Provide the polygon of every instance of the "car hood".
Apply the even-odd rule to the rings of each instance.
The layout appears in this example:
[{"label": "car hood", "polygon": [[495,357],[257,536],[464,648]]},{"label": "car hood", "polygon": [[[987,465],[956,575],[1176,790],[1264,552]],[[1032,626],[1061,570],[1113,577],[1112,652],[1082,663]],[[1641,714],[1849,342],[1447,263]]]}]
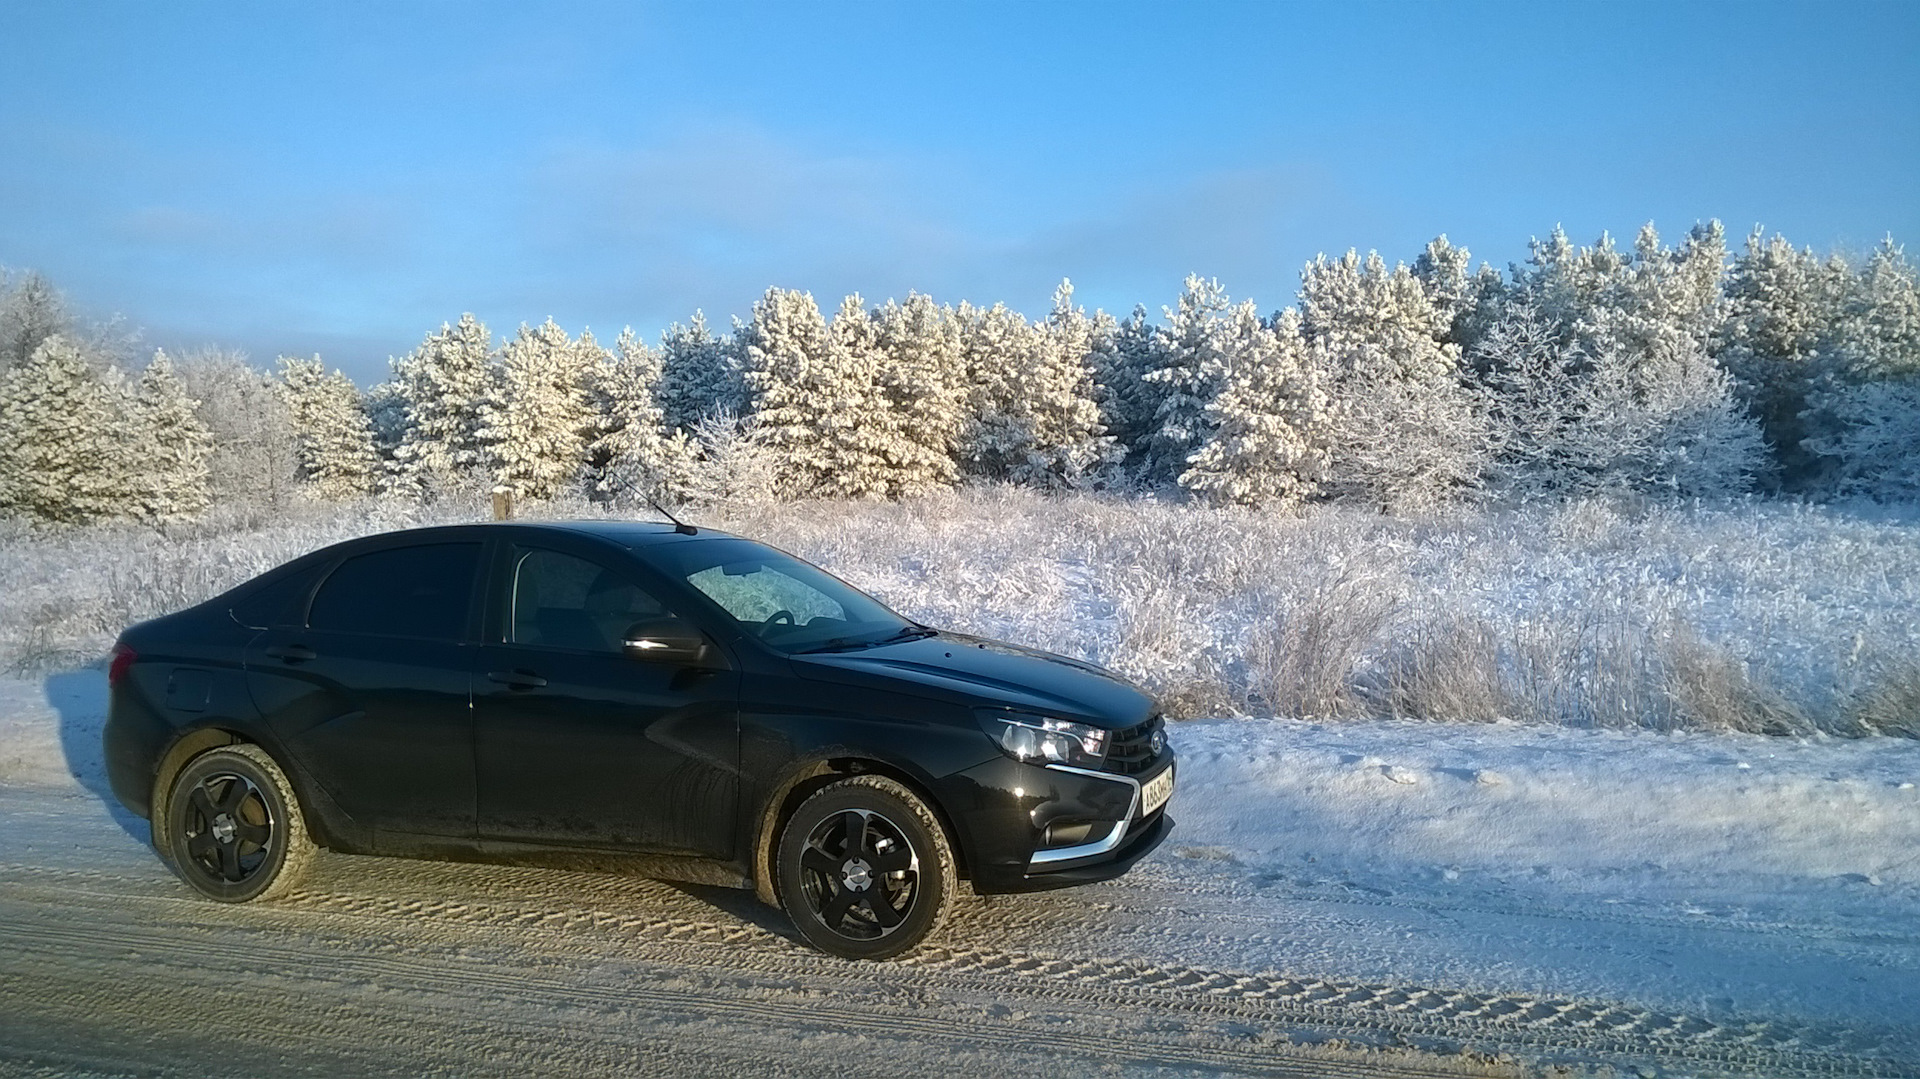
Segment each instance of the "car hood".
[{"label": "car hood", "polygon": [[903,692],[974,707],[1001,707],[1042,712],[1085,721],[1104,728],[1122,729],[1144,722],[1154,713],[1153,699],[1137,686],[1097,666],[1047,652],[971,636],[943,632],[937,636],[899,642],[848,652],[793,655],[794,672],[808,680]]}]

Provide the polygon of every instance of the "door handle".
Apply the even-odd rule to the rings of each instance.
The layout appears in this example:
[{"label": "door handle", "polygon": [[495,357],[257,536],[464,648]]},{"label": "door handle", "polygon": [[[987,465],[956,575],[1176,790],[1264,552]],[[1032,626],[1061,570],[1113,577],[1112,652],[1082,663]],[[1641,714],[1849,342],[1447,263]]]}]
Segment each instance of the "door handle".
[{"label": "door handle", "polygon": [[490,681],[508,686],[513,689],[527,689],[547,686],[547,679],[525,671],[491,671],[487,676]]},{"label": "door handle", "polygon": [[310,648],[302,645],[269,646],[264,652],[268,657],[280,659],[289,663],[295,663],[314,660],[318,658],[316,652]]}]

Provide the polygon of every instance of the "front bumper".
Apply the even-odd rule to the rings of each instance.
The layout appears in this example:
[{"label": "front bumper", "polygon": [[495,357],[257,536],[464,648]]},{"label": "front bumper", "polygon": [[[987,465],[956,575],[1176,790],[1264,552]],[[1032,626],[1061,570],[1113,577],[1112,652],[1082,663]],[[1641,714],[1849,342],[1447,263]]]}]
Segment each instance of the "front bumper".
[{"label": "front bumper", "polygon": [[[1168,749],[1147,771],[1135,776],[1055,765],[1042,766],[1003,760],[986,763],[956,777],[968,789],[959,801],[972,807],[959,820],[967,848],[964,855],[974,889],[981,894],[1024,892],[1085,884],[1120,876],[1154,850],[1174,826],[1164,803],[1151,812],[1142,813],[1143,788],[1175,767],[1174,753]],[[1077,842],[1047,844],[1049,827],[1085,828],[1085,836]]]}]

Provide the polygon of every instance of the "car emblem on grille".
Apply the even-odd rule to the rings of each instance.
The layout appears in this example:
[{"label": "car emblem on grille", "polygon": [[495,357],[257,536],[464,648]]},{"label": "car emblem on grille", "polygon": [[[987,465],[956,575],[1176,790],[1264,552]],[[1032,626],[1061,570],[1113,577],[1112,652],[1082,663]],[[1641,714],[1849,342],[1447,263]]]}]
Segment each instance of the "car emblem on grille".
[{"label": "car emblem on grille", "polygon": [[1155,730],[1150,738],[1149,745],[1152,754],[1157,755],[1161,753],[1166,747],[1166,736],[1164,730]]}]

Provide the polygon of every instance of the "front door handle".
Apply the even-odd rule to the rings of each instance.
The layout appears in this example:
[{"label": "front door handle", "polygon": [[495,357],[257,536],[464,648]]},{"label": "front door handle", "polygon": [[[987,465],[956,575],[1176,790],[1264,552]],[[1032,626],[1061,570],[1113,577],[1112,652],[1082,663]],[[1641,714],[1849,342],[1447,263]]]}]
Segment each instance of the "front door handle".
[{"label": "front door handle", "polygon": [[269,646],[265,651],[265,655],[291,663],[310,661],[318,658],[316,652],[311,648],[301,645]]},{"label": "front door handle", "polygon": [[547,679],[525,671],[491,671],[487,676],[490,681],[508,686],[513,689],[527,689],[547,686]]}]

